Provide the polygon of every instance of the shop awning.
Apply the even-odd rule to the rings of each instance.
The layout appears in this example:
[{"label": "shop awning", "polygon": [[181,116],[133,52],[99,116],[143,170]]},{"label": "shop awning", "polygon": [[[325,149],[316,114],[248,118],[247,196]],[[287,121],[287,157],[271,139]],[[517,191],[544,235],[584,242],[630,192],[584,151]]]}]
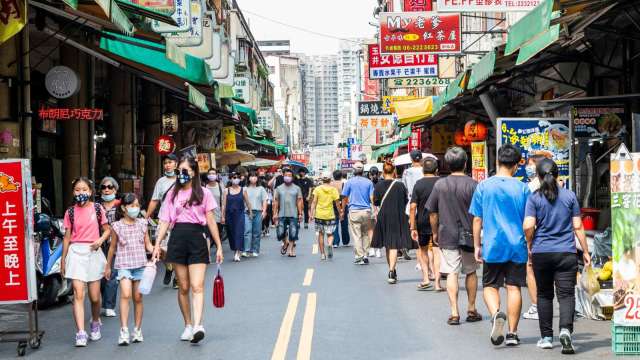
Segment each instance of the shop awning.
[{"label": "shop awning", "polygon": [[135,29],[133,25],[129,19],[126,14],[118,5],[115,0],[94,0],[102,9],[111,22],[117,26],[121,32],[127,35],[133,35]]},{"label": "shop awning", "polygon": [[[408,140],[397,140],[397,141],[377,147],[372,153],[372,159],[376,159],[382,156],[393,154],[398,148],[409,145],[408,144]],[[373,149],[376,146],[372,146]]]},{"label": "shop awning", "polygon": [[254,143],[268,147],[274,148],[274,152],[278,155],[280,154],[284,154],[288,153],[286,146],[278,144],[273,141],[266,139],[259,139],[251,137],[246,138]]},{"label": "shop awning", "polygon": [[467,88],[470,89],[474,89],[480,84],[487,79],[493,74],[495,68],[496,56],[496,51],[494,50],[485,55],[479,62],[475,64],[471,70],[471,74],[469,80]]},{"label": "shop awning", "polygon": [[236,104],[234,104],[233,107],[235,111],[245,113],[250,119],[253,125],[257,123],[257,116],[255,111],[251,108],[242,105]]},{"label": "shop awning", "polygon": [[560,28],[559,24],[552,26],[547,30],[530,42],[521,47],[516,61],[516,65],[520,65],[524,63],[549,46],[559,39]]},{"label": "shop awning", "polygon": [[433,97],[431,96],[422,98],[395,102],[394,105],[395,113],[397,114],[400,125],[404,125],[421,120],[430,116],[431,116],[433,109]]},{"label": "shop awning", "polygon": [[466,71],[462,71],[446,88],[446,93],[444,96],[444,103],[451,101],[464,91]]},{"label": "shop awning", "polygon": [[233,91],[233,86],[221,83],[219,83],[219,98],[234,98],[235,94],[234,89]]},{"label": "shop awning", "polygon": [[181,67],[165,57],[166,47],[161,44],[115,33],[103,31],[100,43],[100,48],[105,51],[157,70],[174,75],[191,83],[199,85],[212,85],[215,81],[212,75],[209,66],[201,59],[185,53],[185,68]]},{"label": "shop awning", "polygon": [[540,35],[549,28],[552,14],[554,0],[543,0],[539,5],[528,13],[521,19],[509,28],[508,32],[507,43],[505,49],[505,56],[513,54],[524,45]]},{"label": "shop awning", "polygon": [[206,96],[199,91],[191,85],[187,83],[186,85],[188,89],[188,102],[193,105],[200,110],[204,112],[208,112],[210,111],[206,104]]}]

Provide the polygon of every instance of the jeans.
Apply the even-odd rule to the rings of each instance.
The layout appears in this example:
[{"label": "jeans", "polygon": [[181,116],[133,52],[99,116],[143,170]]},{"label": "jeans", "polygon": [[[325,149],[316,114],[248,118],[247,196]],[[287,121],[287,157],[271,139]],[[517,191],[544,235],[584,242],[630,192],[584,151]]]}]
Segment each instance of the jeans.
[{"label": "jeans", "polygon": [[575,253],[536,253],[532,254],[532,262],[537,288],[539,324],[541,337],[553,337],[553,310],[554,284],[556,291],[560,309],[559,328],[561,329],[565,328],[573,333],[573,323],[575,307],[575,296],[576,276],[578,268],[577,257]]},{"label": "jeans", "polygon": [[287,235],[288,230],[288,240],[295,243],[298,239],[298,234],[300,225],[297,217],[280,217],[276,228],[277,232],[277,237],[279,241],[283,241]]},{"label": "jeans", "polygon": [[262,225],[262,212],[259,210],[252,210],[250,215],[245,213],[245,220],[244,243],[244,252],[252,252],[259,253],[260,249],[260,245]]},{"label": "jeans", "polygon": [[354,240],[354,250],[356,258],[362,258],[367,257],[371,243],[371,239],[368,234],[368,230],[372,226],[371,211],[369,210],[352,210],[348,216],[349,222],[349,229],[350,235]]},{"label": "jeans", "polygon": [[118,287],[117,272],[113,269],[114,261],[111,267],[112,274],[109,280],[103,278],[101,281],[102,307],[104,309],[108,309],[115,310],[116,306],[116,303]]},{"label": "jeans", "polygon": [[334,212],[336,215],[336,219],[338,219],[338,223],[334,232],[333,245],[338,246],[340,245],[340,241],[342,238],[342,244],[346,246],[350,241],[348,221],[348,210],[345,210],[344,216],[344,220],[339,220],[339,214],[338,210],[334,207]]}]

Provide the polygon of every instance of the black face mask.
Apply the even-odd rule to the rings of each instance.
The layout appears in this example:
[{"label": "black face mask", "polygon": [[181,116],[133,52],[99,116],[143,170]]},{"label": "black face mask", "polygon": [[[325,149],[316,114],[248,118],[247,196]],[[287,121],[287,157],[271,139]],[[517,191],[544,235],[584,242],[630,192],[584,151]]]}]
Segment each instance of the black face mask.
[{"label": "black face mask", "polygon": [[178,181],[183,185],[187,183],[191,180],[191,177],[186,169],[183,169],[179,175],[178,176]]}]

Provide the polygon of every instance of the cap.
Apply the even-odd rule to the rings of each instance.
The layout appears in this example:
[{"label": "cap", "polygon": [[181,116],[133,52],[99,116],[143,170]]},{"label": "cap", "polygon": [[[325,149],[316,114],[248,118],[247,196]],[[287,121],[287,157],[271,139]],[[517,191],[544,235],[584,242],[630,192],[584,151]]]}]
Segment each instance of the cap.
[{"label": "cap", "polygon": [[165,155],[162,159],[164,160],[162,161],[169,159],[167,160],[172,160],[177,162],[178,161],[178,157],[174,154],[172,153]]},{"label": "cap", "polygon": [[422,152],[419,150],[415,149],[410,152],[410,156],[413,161],[418,161],[422,159]]},{"label": "cap", "polygon": [[357,162],[353,165],[353,169],[356,170],[364,170],[364,166],[362,162]]},{"label": "cap", "polygon": [[372,166],[369,171],[370,174],[375,175],[379,174],[379,170],[376,166]]}]

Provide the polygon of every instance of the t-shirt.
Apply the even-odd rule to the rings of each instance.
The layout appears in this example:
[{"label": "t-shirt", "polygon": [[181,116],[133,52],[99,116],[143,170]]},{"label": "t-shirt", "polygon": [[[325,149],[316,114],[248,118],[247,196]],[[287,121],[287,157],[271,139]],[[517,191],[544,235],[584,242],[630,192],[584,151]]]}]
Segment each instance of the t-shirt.
[{"label": "t-shirt", "polygon": [[371,197],[373,196],[374,188],[373,183],[368,179],[362,176],[354,176],[345,183],[342,191],[342,195],[348,197],[348,207],[350,211],[365,210],[371,210]]},{"label": "t-shirt", "polygon": [[315,212],[315,218],[322,220],[335,220],[335,214],[333,208],[334,202],[340,199],[340,195],[337,189],[331,185],[327,185],[323,184],[313,190],[313,195],[317,200]]},{"label": "t-shirt", "polygon": [[263,186],[257,186],[253,187],[252,186],[244,188],[247,193],[251,210],[255,210],[262,211],[262,206],[264,201],[268,200],[268,195]]},{"label": "t-shirt", "polygon": [[274,199],[278,201],[278,216],[282,218],[289,217],[298,218],[297,200],[302,198],[302,194],[301,190],[297,185],[293,184],[289,185],[283,184],[276,188],[274,195]]},{"label": "t-shirt", "polygon": [[71,231],[70,243],[92,243],[100,238],[100,226],[108,223],[106,216],[106,211],[102,205],[99,205],[101,209],[101,219],[98,221],[95,207],[93,202],[89,202],[83,206],[74,205],[74,222],[72,230],[71,222],[68,209],[65,213],[64,220],[64,226],[67,231]]},{"label": "t-shirt", "polygon": [[163,176],[156,182],[152,196],[151,200],[162,201],[163,197],[170,188],[174,185],[176,181],[176,177],[171,178]]},{"label": "t-shirt", "polygon": [[467,211],[477,185],[473,179],[467,176],[457,175],[451,175],[436,182],[426,204],[428,212],[438,213],[439,217],[438,236],[438,243],[441,248],[446,249],[459,249],[459,237],[460,231],[472,232],[472,217]]},{"label": "t-shirt", "polygon": [[523,225],[526,203],[531,191],[526,184],[512,177],[494,176],[479,184],[473,197],[469,212],[483,220],[483,241],[482,255],[485,262],[492,263],[502,263],[506,262],[527,263],[528,255],[523,229]]},{"label": "t-shirt", "polygon": [[308,198],[310,190],[313,186],[313,182],[310,178],[306,177],[304,178],[296,179],[295,184],[299,186],[302,192],[303,198],[306,200]]},{"label": "t-shirt", "polygon": [[573,217],[580,217],[580,207],[576,197],[572,191],[560,187],[557,200],[552,205],[540,191],[533,194],[528,198],[526,206],[525,217],[532,217],[536,218],[536,228],[532,246],[532,253],[563,252],[576,252],[573,224]]},{"label": "t-shirt", "polygon": [[139,218],[132,224],[128,224],[121,220],[112,224],[113,231],[117,234],[118,240],[115,257],[114,269],[135,269],[143,267],[147,263],[145,244],[145,237],[148,226],[147,221]]},{"label": "t-shirt", "polygon": [[409,196],[411,197],[413,193],[413,189],[417,181],[418,181],[424,177],[423,168],[421,167],[411,167],[403,172],[402,179],[403,182],[408,191]]},{"label": "t-shirt", "polygon": [[210,191],[203,188],[203,199],[200,205],[189,206],[187,203],[191,196],[192,188],[179,191],[175,199],[173,199],[173,194],[175,189],[171,189],[167,194],[160,211],[159,219],[164,222],[172,224],[179,223],[186,223],[206,225],[206,213],[215,209],[218,205]]},{"label": "t-shirt", "polygon": [[431,228],[428,209],[426,207],[427,202],[436,182],[441,178],[433,176],[434,177],[424,177],[416,182],[411,197],[411,203],[415,203],[417,205],[416,214],[416,225],[419,233],[428,235],[432,233]]},{"label": "t-shirt", "polygon": [[[218,182],[218,184],[210,188],[207,184],[207,189],[210,191],[213,196],[215,200],[216,204],[222,204],[222,197],[225,196],[225,186],[220,182]],[[220,206],[219,206],[214,209],[214,217],[216,222],[219,223],[221,222],[221,210]]]}]

